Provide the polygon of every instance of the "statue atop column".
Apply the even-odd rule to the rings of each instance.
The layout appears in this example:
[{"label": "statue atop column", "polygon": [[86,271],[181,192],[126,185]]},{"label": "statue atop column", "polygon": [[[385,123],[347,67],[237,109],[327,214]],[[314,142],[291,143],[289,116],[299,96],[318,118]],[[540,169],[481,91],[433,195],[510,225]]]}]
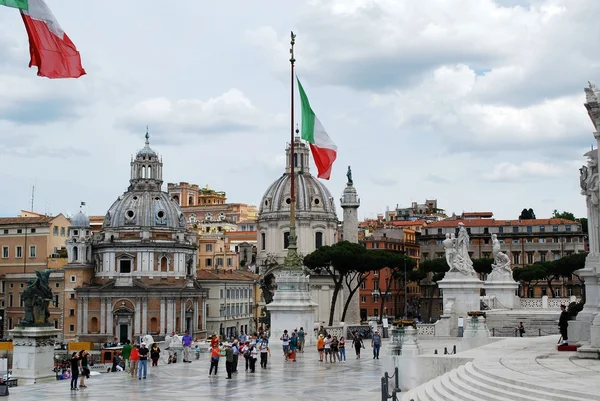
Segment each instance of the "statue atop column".
[{"label": "statue atop column", "polygon": [[580,180],[581,194],[586,197],[586,203],[588,214],[588,227],[590,254],[596,255],[600,253],[598,235],[600,228],[599,220],[600,214],[600,205],[599,198],[600,190],[598,171],[598,150],[592,150],[585,154],[588,158],[588,165],[580,167]]},{"label": "statue atop column", "polygon": [[51,324],[47,321],[50,316],[49,309],[49,303],[53,297],[52,291],[49,285],[49,277],[52,271],[51,269],[46,269],[42,272],[36,271],[36,279],[28,281],[28,285],[22,295],[25,309],[24,319],[17,326],[46,326]]},{"label": "statue atop column", "polygon": [[353,180],[352,175],[351,166],[348,166],[348,169],[346,175],[348,180],[347,183],[349,185],[353,185]]},{"label": "statue atop column", "polygon": [[492,234],[492,251],[494,262],[492,265],[492,275],[496,274],[503,275],[512,275],[512,271],[510,259],[506,254],[501,251],[501,245],[498,239],[496,234]]},{"label": "statue atop column", "polygon": [[459,232],[456,238],[454,234],[446,234],[446,239],[442,242],[445,249],[447,262],[450,268],[449,272],[458,272],[467,276],[477,276],[468,252],[469,246],[469,237],[463,223],[459,223]]}]

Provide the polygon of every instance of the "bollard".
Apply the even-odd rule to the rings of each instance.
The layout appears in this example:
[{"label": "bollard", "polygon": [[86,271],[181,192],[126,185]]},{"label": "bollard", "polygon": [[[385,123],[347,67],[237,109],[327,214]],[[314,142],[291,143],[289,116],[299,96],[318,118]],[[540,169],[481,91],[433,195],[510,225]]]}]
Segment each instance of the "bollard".
[{"label": "bollard", "polygon": [[448,354],[447,347],[444,347],[444,355],[447,355]]},{"label": "bollard", "polygon": [[453,348],[453,354],[456,354],[456,345],[454,345]]},{"label": "bollard", "polygon": [[402,391],[399,388],[399,368],[397,367],[395,367],[395,371],[394,375],[395,381],[395,390]]},{"label": "bollard", "polygon": [[388,388],[387,377],[387,373],[386,371],[386,376],[382,377],[381,380],[381,400],[383,401],[387,401],[388,399]]},{"label": "bollard", "polygon": [[492,328],[492,337],[495,337],[495,328]]},{"label": "bollard", "polygon": [[439,354],[438,353],[437,349],[435,349],[434,352],[435,355]]}]

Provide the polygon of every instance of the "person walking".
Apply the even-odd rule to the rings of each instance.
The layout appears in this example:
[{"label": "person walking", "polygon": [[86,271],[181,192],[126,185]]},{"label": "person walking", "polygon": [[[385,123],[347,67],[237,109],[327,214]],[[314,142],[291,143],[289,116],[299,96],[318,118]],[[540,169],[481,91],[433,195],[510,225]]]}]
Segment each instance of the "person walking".
[{"label": "person walking", "polygon": [[282,346],[285,359],[287,361],[289,357],[290,345],[289,347],[290,338],[288,334],[288,330],[284,330],[283,335],[279,338],[282,342]]},{"label": "person walking", "polygon": [[371,345],[373,349],[373,359],[379,359],[379,355],[381,346],[381,337],[378,330],[376,330],[372,338]]},{"label": "person walking", "polygon": [[138,378],[139,380],[144,379],[146,379],[147,375],[147,365],[149,350],[146,346],[146,343],[142,343],[140,348],[138,352],[139,352],[138,373]]},{"label": "person walking", "polygon": [[130,354],[130,374],[132,378],[137,374],[139,361],[139,346],[136,344],[134,344]]},{"label": "person walking", "polygon": [[232,378],[233,366],[233,350],[231,345],[226,345],[225,351],[226,367],[227,376],[226,379],[230,379]]},{"label": "person walking", "polygon": [[251,352],[250,359],[250,371],[251,373],[255,373],[255,367],[258,356],[258,352],[256,347],[255,345],[251,345],[250,354]]},{"label": "person walking", "polygon": [[319,335],[317,342],[317,348],[319,355],[319,362],[323,362],[324,352],[324,337],[321,333],[321,335]]},{"label": "person walking", "polygon": [[561,314],[560,316],[558,325],[560,330],[561,338],[562,336],[562,341],[561,345],[567,345],[568,343],[568,335],[567,333],[569,316],[565,306],[564,304],[560,306],[561,310]]},{"label": "person walking", "polygon": [[360,356],[361,348],[364,348],[364,344],[360,334],[357,330],[354,333],[353,344],[356,354],[356,359],[360,359]]},{"label": "person walking", "polygon": [[132,345],[130,340],[126,339],[122,349],[122,356],[124,360],[126,365],[125,368],[126,369],[130,367],[130,358],[131,350],[133,349],[133,345]]},{"label": "person walking", "polygon": [[338,343],[339,351],[339,356],[340,362],[345,363],[346,361],[346,355],[345,340],[344,336],[341,336],[339,340],[339,345]]},{"label": "person walking", "polygon": [[268,345],[268,341],[266,338],[262,338],[264,339],[259,343],[260,363],[261,368],[266,369],[267,367],[268,360],[268,356],[270,356],[270,349]]},{"label": "person walking", "polygon": [[304,353],[305,334],[303,327],[302,326],[298,332],[298,351],[302,353]]},{"label": "person walking", "polygon": [[70,360],[71,374],[71,390],[79,390],[77,386],[78,385],[78,381],[80,369],[80,362],[81,362],[77,352],[73,352]]},{"label": "person walking", "polygon": [[523,325],[523,322],[520,322],[520,323],[517,329],[518,329],[519,333],[519,336],[522,337],[523,337],[524,332],[525,334],[525,329]]},{"label": "person walking", "polygon": [[82,350],[79,354],[79,358],[81,362],[80,364],[81,366],[81,375],[79,388],[86,388],[85,381],[86,378],[89,378],[90,372],[88,365],[88,358],[89,354],[86,350]]},{"label": "person walking", "polygon": [[220,359],[221,352],[219,348],[218,344],[214,344],[211,349],[211,362],[209,372],[209,377],[211,377],[213,369],[214,367],[214,374],[215,378],[217,376],[219,359]]},{"label": "person walking", "polygon": [[191,357],[191,346],[193,341],[192,337],[186,329],[184,337],[183,335],[182,342],[184,348],[183,351],[183,362],[186,363],[190,363],[192,362]]},{"label": "person walking", "polygon": [[240,348],[238,340],[237,339],[233,341],[232,349],[233,353],[233,372],[237,373],[238,362],[239,360]]},{"label": "person walking", "polygon": [[159,365],[157,364],[160,357],[160,353],[161,351],[157,343],[154,343],[151,348],[150,352],[150,356],[152,361],[152,366],[154,367]]}]

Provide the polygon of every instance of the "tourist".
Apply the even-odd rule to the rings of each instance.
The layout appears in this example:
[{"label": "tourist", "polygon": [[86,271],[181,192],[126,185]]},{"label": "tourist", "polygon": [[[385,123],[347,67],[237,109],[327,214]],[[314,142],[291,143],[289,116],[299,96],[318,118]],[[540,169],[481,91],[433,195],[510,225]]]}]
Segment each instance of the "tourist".
[{"label": "tourist", "polygon": [[230,379],[232,378],[233,366],[233,353],[232,346],[230,345],[226,345],[225,350],[226,370],[227,375],[226,379]]},{"label": "tourist", "polygon": [[344,336],[341,336],[339,340],[339,345],[338,343],[339,350],[339,354],[340,362],[345,363],[346,361],[346,357],[345,340]]},{"label": "tourist", "polygon": [[339,361],[340,359],[338,351],[339,351],[339,342],[337,338],[337,336],[333,336],[331,344],[331,353],[333,360],[333,362]]},{"label": "tourist", "polygon": [[90,374],[90,371],[88,365],[88,358],[89,354],[86,350],[82,350],[81,352],[80,350],[79,356],[81,363],[81,375],[79,388],[86,388],[85,381],[86,378],[89,378]]},{"label": "tourist", "polygon": [[139,380],[144,379],[146,379],[147,373],[147,362],[148,358],[149,350],[146,346],[146,343],[142,343],[140,348],[138,352],[139,353],[138,372],[138,378]]},{"label": "tourist", "polygon": [[216,334],[213,334],[212,338],[211,339],[211,350],[216,344],[218,347],[219,340]]},{"label": "tourist", "polygon": [[214,367],[214,374],[215,378],[217,376],[219,359],[220,359],[221,352],[219,348],[218,344],[214,344],[211,349],[211,360],[209,372],[209,376],[210,378]]},{"label": "tourist", "polygon": [[177,353],[174,347],[177,341],[176,337],[176,333],[172,330],[170,337],[169,335],[165,336],[165,349],[168,350],[170,359],[172,360],[172,356]]},{"label": "tourist", "polygon": [[361,335],[358,331],[354,332],[353,344],[355,349],[356,355],[356,359],[360,359],[360,354],[361,348],[364,348],[364,344]]},{"label": "tourist", "polygon": [[247,340],[247,335],[242,331],[241,331],[239,336],[238,337],[240,343],[244,345]]},{"label": "tourist", "polygon": [[287,330],[284,330],[283,335],[279,338],[282,342],[282,346],[285,359],[286,360],[288,360],[289,354],[289,349],[290,351],[289,344],[290,338]]},{"label": "tourist", "polygon": [[562,342],[561,345],[567,345],[568,343],[568,336],[567,332],[569,316],[565,306],[564,304],[560,306],[561,310],[561,314],[559,320],[558,327],[559,325],[560,333],[562,338]]},{"label": "tourist", "polygon": [[249,361],[251,353],[250,350],[250,343],[247,341],[248,342],[244,343],[241,349],[242,354],[245,360],[245,370],[248,371],[249,367],[250,361]]},{"label": "tourist", "polygon": [[297,349],[298,339],[296,332],[292,332],[292,335],[290,339],[289,346],[290,349],[289,354],[289,358],[291,358],[293,362],[296,362],[296,353]]},{"label": "tourist", "polygon": [[191,347],[193,339],[192,338],[188,331],[186,330],[184,335],[182,339],[182,343],[184,348],[183,353],[183,362],[186,363],[191,363]]},{"label": "tourist", "polygon": [[237,373],[238,360],[239,358],[240,348],[238,340],[237,339],[233,341],[232,349],[233,353],[233,372]]},{"label": "tourist", "polygon": [[328,333],[327,332],[324,328],[325,327],[321,325],[319,329],[317,334],[318,336],[323,335],[325,339],[325,337],[326,337]]},{"label": "tourist", "polygon": [[525,329],[523,325],[523,322],[520,322],[520,323],[517,329],[518,329],[519,333],[519,336],[522,337],[523,337],[524,332],[525,334]]},{"label": "tourist", "polygon": [[325,336],[324,341],[325,363],[326,362],[333,362],[332,358],[331,349],[332,338],[330,334],[329,334]]},{"label": "tourist", "polygon": [[122,371],[123,369],[120,364],[122,359],[119,354],[119,351],[115,351],[114,353],[112,367],[111,372]]},{"label": "tourist", "polygon": [[265,369],[267,368],[268,356],[270,356],[270,349],[268,345],[268,340],[264,336],[262,340],[259,344],[260,362],[261,368]]},{"label": "tourist", "polygon": [[319,362],[323,362],[324,350],[324,335],[320,334],[317,341],[317,348],[319,355]]},{"label": "tourist", "polygon": [[151,348],[150,352],[150,356],[152,361],[152,365],[153,367],[158,366],[158,361],[160,357],[160,353],[161,351],[157,343],[154,343]]},{"label": "tourist", "polygon": [[126,339],[122,349],[122,356],[125,361],[126,365],[125,367],[128,368],[130,367],[130,357],[131,351],[133,347],[130,340]]},{"label": "tourist", "polygon": [[80,360],[77,352],[73,352],[70,360],[71,372],[71,390],[79,390],[77,386],[78,382],[80,367]]},{"label": "tourist", "polygon": [[139,348],[137,344],[134,344],[130,354],[130,374],[132,378],[137,374],[139,361]]},{"label": "tourist", "polygon": [[302,326],[298,332],[298,351],[302,353],[304,352],[305,334],[303,327]]},{"label": "tourist", "polygon": [[252,345],[250,349],[250,371],[251,373],[255,373],[255,367],[258,356],[258,351],[256,346]]},{"label": "tourist", "polygon": [[373,359],[379,359],[379,354],[381,346],[381,337],[378,330],[376,330],[372,338],[371,345],[373,349]]},{"label": "tourist", "polygon": [[195,352],[194,350],[195,355],[195,359],[198,360],[199,360],[200,356],[200,349],[198,345],[195,346]]}]

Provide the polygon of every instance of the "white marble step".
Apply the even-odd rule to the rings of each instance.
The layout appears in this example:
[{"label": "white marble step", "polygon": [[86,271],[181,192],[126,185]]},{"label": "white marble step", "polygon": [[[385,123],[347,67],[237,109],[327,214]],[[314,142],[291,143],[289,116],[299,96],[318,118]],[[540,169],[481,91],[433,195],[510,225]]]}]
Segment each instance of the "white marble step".
[{"label": "white marble step", "polygon": [[[479,401],[482,399],[477,397],[470,394],[464,392],[460,387],[454,384],[451,378],[455,370],[447,373],[441,378],[441,385],[448,392],[452,394],[452,398],[441,398],[455,401]],[[436,388],[440,388],[437,385]]]},{"label": "white marble step", "polygon": [[499,395],[499,392],[481,385],[480,383],[472,381],[470,377],[465,372],[464,366],[462,366],[450,373],[450,378],[461,391],[466,394],[470,394],[476,397],[477,400],[496,401],[514,401],[515,399],[513,396],[504,394]]},{"label": "white marble step", "polygon": [[[490,397],[499,397],[514,401],[532,401],[551,400],[551,392],[545,391],[530,390],[525,386],[518,386],[508,385],[503,381],[492,378],[485,378],[475,372],[472,368],[472,363],[470,362],[460,368],[462,368],[462,377],[465,382],[474,386],[490,395]],[[487,398],[491,400],[494,398]]]},{"label": "white marble step", "polygon": [[[495,374],[486,370],[469,361],[468,373],[472,374],[474,380],[489,382],[495,387],[501,386],[505,388],[520,392],[524,395],[529,395],[535,399],[540,399],[556,401],[583,401],[600,400],[600,395],[583,394],[575,391],[557,389],[546,386],[541,381],[538,385],[532,381],[536,378],[531,377],[525,382],[524,378],[516,372],[512,372],[507,369],[499,374]],[[536,397],[544,397],[542,398],[534,398]]]}]

